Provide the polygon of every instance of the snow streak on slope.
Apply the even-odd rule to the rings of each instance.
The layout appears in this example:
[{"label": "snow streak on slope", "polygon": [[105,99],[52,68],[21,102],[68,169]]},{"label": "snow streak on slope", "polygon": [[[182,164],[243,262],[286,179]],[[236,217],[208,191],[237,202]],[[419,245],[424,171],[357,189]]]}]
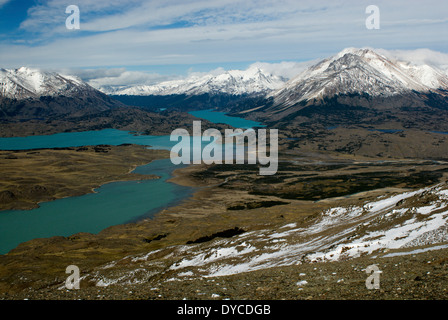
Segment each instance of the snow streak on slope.
[{"label": "snow streak on slope", "polygon": [[163,275],[172,280],[230,275],[273,267],[315,262],[338,261],[371,254],[382,254],[394,249],[404,255],[411,247],[432,245],[448,242],[448,192],[446,184],[410,192],[380,197],[373,201],[363,203],[357,206],[332,208],[305,220],[285,225],[275,230],[271,229],[248,232],[229,239],[219,239],[201,244],[174,246],[150,252],[144,255],[129,257],[100,268],[90,275],[97,284],[101,286],[118,283],[137,283],[145,281],[154,274]]}]

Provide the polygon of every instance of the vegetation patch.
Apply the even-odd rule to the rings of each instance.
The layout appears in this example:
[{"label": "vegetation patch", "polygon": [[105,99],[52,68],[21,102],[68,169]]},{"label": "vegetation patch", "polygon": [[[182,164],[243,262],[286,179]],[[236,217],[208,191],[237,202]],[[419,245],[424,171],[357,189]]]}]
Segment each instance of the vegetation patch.
[{"label": "vegetation patch", "polygon": [[256,201],[247,203],[243,204],[240,204],[232,206],[230,206],[226,209],[231,210],[240,210],[251,209],[262,208],[273,207],[273,206],[289,204],[289,202],[279,201]]},{"label": "vegetation patch", "polygon": [[232,229],[229,229],[215,233],[212,234],[207,236],[201,237],[193,241],[189,241],[185,244],[194,244],[207,242],[219,237],[222,238],[230,238],[234,236],[239,235],[245,232],[246,231],[240,228],[236,227]]}]

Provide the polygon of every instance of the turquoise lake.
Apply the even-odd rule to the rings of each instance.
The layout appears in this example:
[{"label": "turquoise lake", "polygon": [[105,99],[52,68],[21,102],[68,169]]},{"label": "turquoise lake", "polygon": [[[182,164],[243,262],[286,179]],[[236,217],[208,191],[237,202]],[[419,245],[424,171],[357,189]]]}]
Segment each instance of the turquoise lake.
[{"label": "turquoise lake", "polygon": [[130,143],[144,145],[149,145],[155,149],[170,149],[176,142],[169,141],[169,136],[157,136],[135,135],[130,132],[112,129],[105,129],[98,131],[75,132],[54,134],[52,135],[5,138],[0,138],[0,150],[20,150],[44,148],[52,148],[75,147],[87,145],[98,145],[103,144],[114,145],[118,145],[126,143]]},{"label": "turquoise lake", "polygon": [[[194,192],[193,188],[183,187],[166,181],[171,177],[174,170],[182,167],[173,165],[170,159],[163,159],[138,167],[134,172],[144,174],[154,174],[162,178],[154,180],[116,182],[106,184],[95,190],[97,192],[77,197],[71,197],[48,202],[40,203],[39,208],[31,210],[12,210],[0,212],[0,254],[5,254],[22,242],[37,238],[45,238],[55,236],[67,236],[80,232],[97,233],[110,226],[136,221],[146,218],[151,218],[154,214],[187,198]],[[168,150],[178,142],[169,140],[170,136],[151,136],[135,135],[129,132],[112,129],[97,131],[63,133],[51,135],[8,138],[0,138],[0,150],[22,150],[44,148],[56,148],[106,144],[115,145],[126,143],[149,145],[153,148]],[[218,123],[226,123],[235,127],[245,129],[260,124],[255,122],[226,116],[222,113],[207,111],[200,111],[201,118],[208,117],[208,120]]]},{"label": "turquoise lake", "polygon": [[211,110],[203,110],[188,112],[193,116],[207,120],[214,123],[222,123],[230,125],[236,128],[246,129],[254,127],[265,127],[262,123],[241,118],[231,116],[227,116],[226,113],[221,112],[217,112],[210,109]]}]

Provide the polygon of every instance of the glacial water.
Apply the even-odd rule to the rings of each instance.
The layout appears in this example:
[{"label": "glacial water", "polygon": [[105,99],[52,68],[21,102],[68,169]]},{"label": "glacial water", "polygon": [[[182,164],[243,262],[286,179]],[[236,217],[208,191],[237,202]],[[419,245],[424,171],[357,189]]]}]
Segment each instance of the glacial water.
[{"label": "glacial water", "polygon": [[[154,161],[146,165],[138,167],[134,172],[144,174],[156,174],[161,179],[140,181],[115,182],[103,185],[93,193],[75,197],[71,197],[48,202],[40,203],[38,208],[31,210],[9,210],[0,212],[0,254],[5,254],[22,242],[37,238],[45,238],[55,236],[67,236],[80,232],[97,233],[110,226],[126,223],[152,217],[156,213],[166,207],[171,206],[187,198],[194,192],[193,188],[183,187],[166,181],[172,176],[172,171],[181,167],[173,165],[169,159]],[[125,143],[130,143],[150,146],[156,149],[169,149],[178,142],[170,140],[170,136],[153,136],[135,135],[129,132],[111,129],[106,130],[55,134],[51,135],[7,138],[0,138],[0,150],[22,150],[44,148],[58,148],[105,144],[118,145]],[[218,123],[226,123],[231,118],[233,124],[241,124],[240,128],[247,128],[253,126],[254,122],[245,120],[234,122],[236,118],[226,116],[222,113],[213,112],[212,118]],[[200,115],[209,117],[212,111],[201,111]]]},{"label": "glacial water", "polygon": [[236,128],[246,129],[256,127],[265,127],[262,123],[241,118],[238,117],[228,116],[223,112],[219,112],[215,111],[211,110],[206,110],[192,111],[188,113],[199,118],[207,120],[214,123],[222,123],[230,125]]},{"label": "glacial water", "polygon": [[88,145],[99,145],[103,144],[114,145],[118,145],[128,143],[150,146],[155,149],[169,149],[177,142],[171,142],[168,136],[159,136],[137,135],[130,132],[113,129],[105,129],[98,131],[72,132],[68,133],[61,133],[50,135],[20,137],[4,138],[0,138],[0,150],[20,150],[46,148],[53,148],[76,147]]},{"label": "glacial water", "polygon": [[172,171],[177,168],[171,164],[170,158],[154,161],[138,168],[134,172],[148,174],[156,174],[162,178],[155,180],[131,181],[115,182],[106,184],[95,190],[97,192],[76,197],[70,197],[40,204],[40,207],[32,210],[13,210],[0,212],[0,254],[3,254],[16,247],[19,243],[36,238],[45,238],[57,235],[68,236],[80,232],[96,233],[110,226],[130,222],[150,216],[166,207],[184,199],[192,193],[193,189],[166,182],[171,176]]}]

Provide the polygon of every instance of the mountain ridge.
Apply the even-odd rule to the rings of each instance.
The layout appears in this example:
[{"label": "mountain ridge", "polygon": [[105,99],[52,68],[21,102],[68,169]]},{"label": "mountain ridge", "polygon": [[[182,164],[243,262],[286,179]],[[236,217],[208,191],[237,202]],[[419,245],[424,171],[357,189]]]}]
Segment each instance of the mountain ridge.
[{"label": "mountain ridge", "polygon": [[[265,100],[252,108],[242,108],[231,110],[233,114],[259,121],[264,121],[276,126],[299,126],[312,123],[325,126],[344,125],[367,125],[384,124],[387,119],[402,123],[400,129],[408,125],[402,124],[411,122],[417,126],[426,125],[426,122],[419,123],[418,117],[425,118],[430,117],[441,125],[441,120],[448,109],[448,78],[444,72],[428,65],[419,65],[390,58],[371,49],[347,48],[333,56],[322,60],[311,66],[289,81],[281,88],[266,95]],[[444,113],[434,118],[436,111]]]},{"label": "mountain ridge", "polygon": [[48,119],[59,116],[77,116],[101,112],[115,108],[125,106],[120,102],[115,100],[94,88],[79,78],[27,67],[22,67],[15,69],[0,69],[0,113],[2,121],[40,119]]},{"label": "mountain ridge", "polygon": [[38,69],[25,67],[21,67],[16,69],[0,69],[0,78],[1,88],[0,93],[3,97],[20,100],[30,98],[38,98],[42,96],[58,96],[63,95],[70,96],[74,96],[82,90],[97,91],[95,89],[75,76],[62,75],[54,72],[42,71]]},{"label": "mountain ridge", "polygon": [[126,86],[115,88],[110,88],[102,87],[100,90],[110,95],[135,95],[139,96],[156,95],[188,95],[186,96],[209,94],[221,94],[238,95],[251,94],[258,95],[266,93],[279,88],[285,83],[285,79],[264,71],[257,67],[252,67],[246,70],[229,70],[218,74],[194,75],[182,80],[174,80],[166,81],[153,85]]},{"label": "mountain ridge", "polygon": [[370,49],[347,48],[335,55],[321,61],[307,69],[291,80],[282,88],[267,96],[279,100],[285,100],[285,91],[300,91],[295,94],[300,98],[293,101],[296,103],[304,100],[319,99],[323,97],[338,94],[366,93],[372,96],[391,95],[412,91],[427,92],[439,89],[448,89],[448,78],[443,72],[428,65],[417,66],[410,63],[389,58]]},{"label": "mountain ridge", "polygon": [[179,126],[188,126],[195,118],[185,113],[175,112],[164,114],[153,112],[121,102],[103,93],[76,77],[24,67],[16,69],[0,69],[0,137],[8,137],[51,134],[63,132],[96,130],[112,128],[130,131],[135,131],[158,135],[167,134]]}]

